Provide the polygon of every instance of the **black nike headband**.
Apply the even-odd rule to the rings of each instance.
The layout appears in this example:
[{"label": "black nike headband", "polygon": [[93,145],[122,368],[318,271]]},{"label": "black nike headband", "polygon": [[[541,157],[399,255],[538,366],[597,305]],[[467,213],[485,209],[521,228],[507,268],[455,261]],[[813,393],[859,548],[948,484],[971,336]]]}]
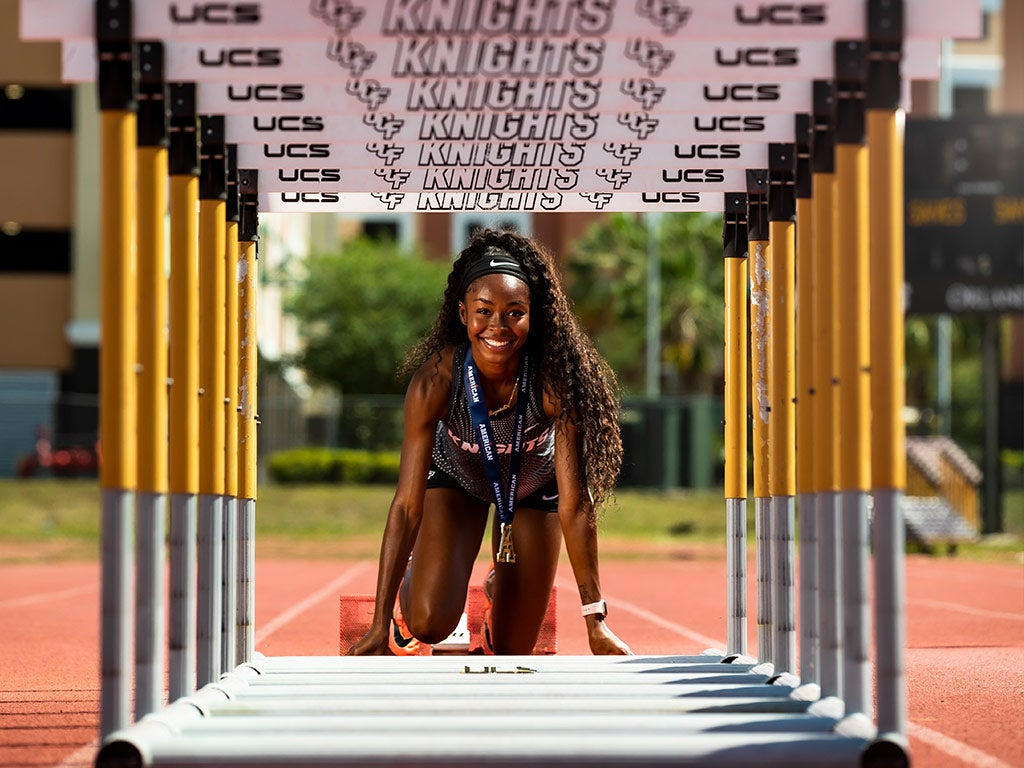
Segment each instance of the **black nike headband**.
[{"label": "black nike headband", "polygon": [[480,278],[492,274],[504,274],[512,276],[520,280],[529,287],[530,283],[527,274],[519,262],[506,251],[494,246],[487,248],[481,257],[468,266],[461,283],[460,295],[464,296],[471,284]]}]

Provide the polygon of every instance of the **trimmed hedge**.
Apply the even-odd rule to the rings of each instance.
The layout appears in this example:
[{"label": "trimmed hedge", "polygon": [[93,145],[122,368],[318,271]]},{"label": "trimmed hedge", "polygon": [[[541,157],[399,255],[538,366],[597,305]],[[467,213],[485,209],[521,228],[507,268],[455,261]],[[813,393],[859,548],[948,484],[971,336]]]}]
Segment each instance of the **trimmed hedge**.
[{"label": "trimmed hedge", "polygon": [[268,470],[272,480],[281,483],[301,483],[392,484],[397,482],[400,456],[399,451],[374,451],[318,447],[306,447],[284,450],[271,455],[268,461]]}]

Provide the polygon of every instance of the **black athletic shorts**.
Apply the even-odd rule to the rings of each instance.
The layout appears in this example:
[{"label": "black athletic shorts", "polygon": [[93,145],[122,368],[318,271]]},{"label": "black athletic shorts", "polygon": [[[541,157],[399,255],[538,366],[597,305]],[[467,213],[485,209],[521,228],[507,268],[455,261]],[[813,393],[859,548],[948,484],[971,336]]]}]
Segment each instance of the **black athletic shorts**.
[{"label": "black athletic shorts", "polygon": [[[558,492],[556,479],[552,478],[551,480],[535,492],[517,501],[517,507],[535,509],[546,512],[556,512],[558,503]],[[439,468],[432,462],[427,481],[427,488],[454,488],[469,493],[459,484],[457,480]],[[482,501],[493,503],[493,500],[482,499]]]}]

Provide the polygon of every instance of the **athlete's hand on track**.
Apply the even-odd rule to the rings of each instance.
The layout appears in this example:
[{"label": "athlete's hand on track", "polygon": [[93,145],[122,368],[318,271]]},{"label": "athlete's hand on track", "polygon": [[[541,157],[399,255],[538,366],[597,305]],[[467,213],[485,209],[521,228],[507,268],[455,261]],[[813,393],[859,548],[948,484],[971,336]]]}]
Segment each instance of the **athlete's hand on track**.
[{"label": "athlete's hand on track", "polygon": [[590,648],[594,655],[633,655],[632,650],[609,629],[604,619],[588,624],[588,636]]},{"label": "athlete's hand on track", "polygon": [[371,629],[357,642],[349,649],[345,655],[350,656],[375,655],[393,655],[389,648],[387,629],[382,633],[378,633]]}]

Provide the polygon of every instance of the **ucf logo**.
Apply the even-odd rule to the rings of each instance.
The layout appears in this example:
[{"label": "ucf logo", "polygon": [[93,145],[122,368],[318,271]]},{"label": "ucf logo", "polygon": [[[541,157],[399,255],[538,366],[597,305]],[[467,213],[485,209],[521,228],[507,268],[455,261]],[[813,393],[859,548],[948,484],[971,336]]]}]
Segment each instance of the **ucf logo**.
[{"label": "ucf logo", "polygon": [[386,101],[390,93],[390,88],[384,87],[375,79],[352,79],[346,82],[346,92],[350,95],[355,97],[367,105],[368,109],[375,110]]},{"label": "ucf logo", "polygon": [[613,200],[613,193],[601,192],[594,192],[586,193],[580,192],[580,196],[592,204],[595,210],[602,210]]},{"label": "ucf logo", "polygon": [[622,92],[641,104],[645,110],[649,110],[661,101],[665,93],[665,88],[656,86],[654,81],[648,78],[635,79],[631,78],[622,81],[620,88]]},{"label": "ucf logo", "polygon": [[620,160],[622,166],[628,166],[641,155],[641,148],[633,144],[607,142],[603,144],[603,149],[614,157]]},{"label": "ucf logo", "polygon": [[410,172],[391,168],[387,169],[375,169],[374,174],[387,184],[390,184],[393,190],[398,190],[409,180]]},{"label": "ucf logo", "polygon": [[391,166],[404,155],[405,148],[392,144],[379,144],[375,142],[366,143],[366,150],[384,162],[385,166]]},{"label": "ucf logo", "polygon": [[371,196],[379,201],[387,207],[387,210],[392,211],[401,204],[404,199],[404,193],[371,193]]},{"label": "ucf logo", "polygon": [[328,43],[327,54],[328,59],[336,61],[343,67],[351,71],[354,76],[359,77],[370,68],[376,58],[376,53],[368,50],[360,43],[336,37]]},{"label": "ucf logo", "polygon": [[647,18],[667,34],[673,34],[680,28],[686,24],[692,12],[691,8],[683,5],[677,0],[637,0],[637,15]]},{"label": "ucf logo", "polygon": [[675,55],[674,51],[668,50],[659,41],[631,38],[626,41],[625,56],[635,61],[652,76],[658,76],[672,63]]},{"label": "ucf logo", "polygon": [[333,28],[338,35],[345,35],[351,32],[360,22],[365,14],[365,10],[355,6],[347,0],[311,0],[311,14],[322,19]]},{"label": "ucf logo", "polygon": [[363,120],[364,124],[381,134],[385,140],[391,140],[401,129],[404,124],[404,120],[400,118],[396,118],[392,113],[375,113],[364,115]]},{"label": "ucf logo", "polygon": [[631,177],[632,173],[628,171],[624,171],[620,169],[597,169],[595,172],[598,177],[603,179],[612,185],[614,190],[619,190],[628,182]]},{"label": "ucf logo", "polygon": [[658,119],[650,117],[642,113],[620,113],[618,117],[618,123],[623,126],[632,131],[641,139],[645,139],[655,131],[659,123]]}]

